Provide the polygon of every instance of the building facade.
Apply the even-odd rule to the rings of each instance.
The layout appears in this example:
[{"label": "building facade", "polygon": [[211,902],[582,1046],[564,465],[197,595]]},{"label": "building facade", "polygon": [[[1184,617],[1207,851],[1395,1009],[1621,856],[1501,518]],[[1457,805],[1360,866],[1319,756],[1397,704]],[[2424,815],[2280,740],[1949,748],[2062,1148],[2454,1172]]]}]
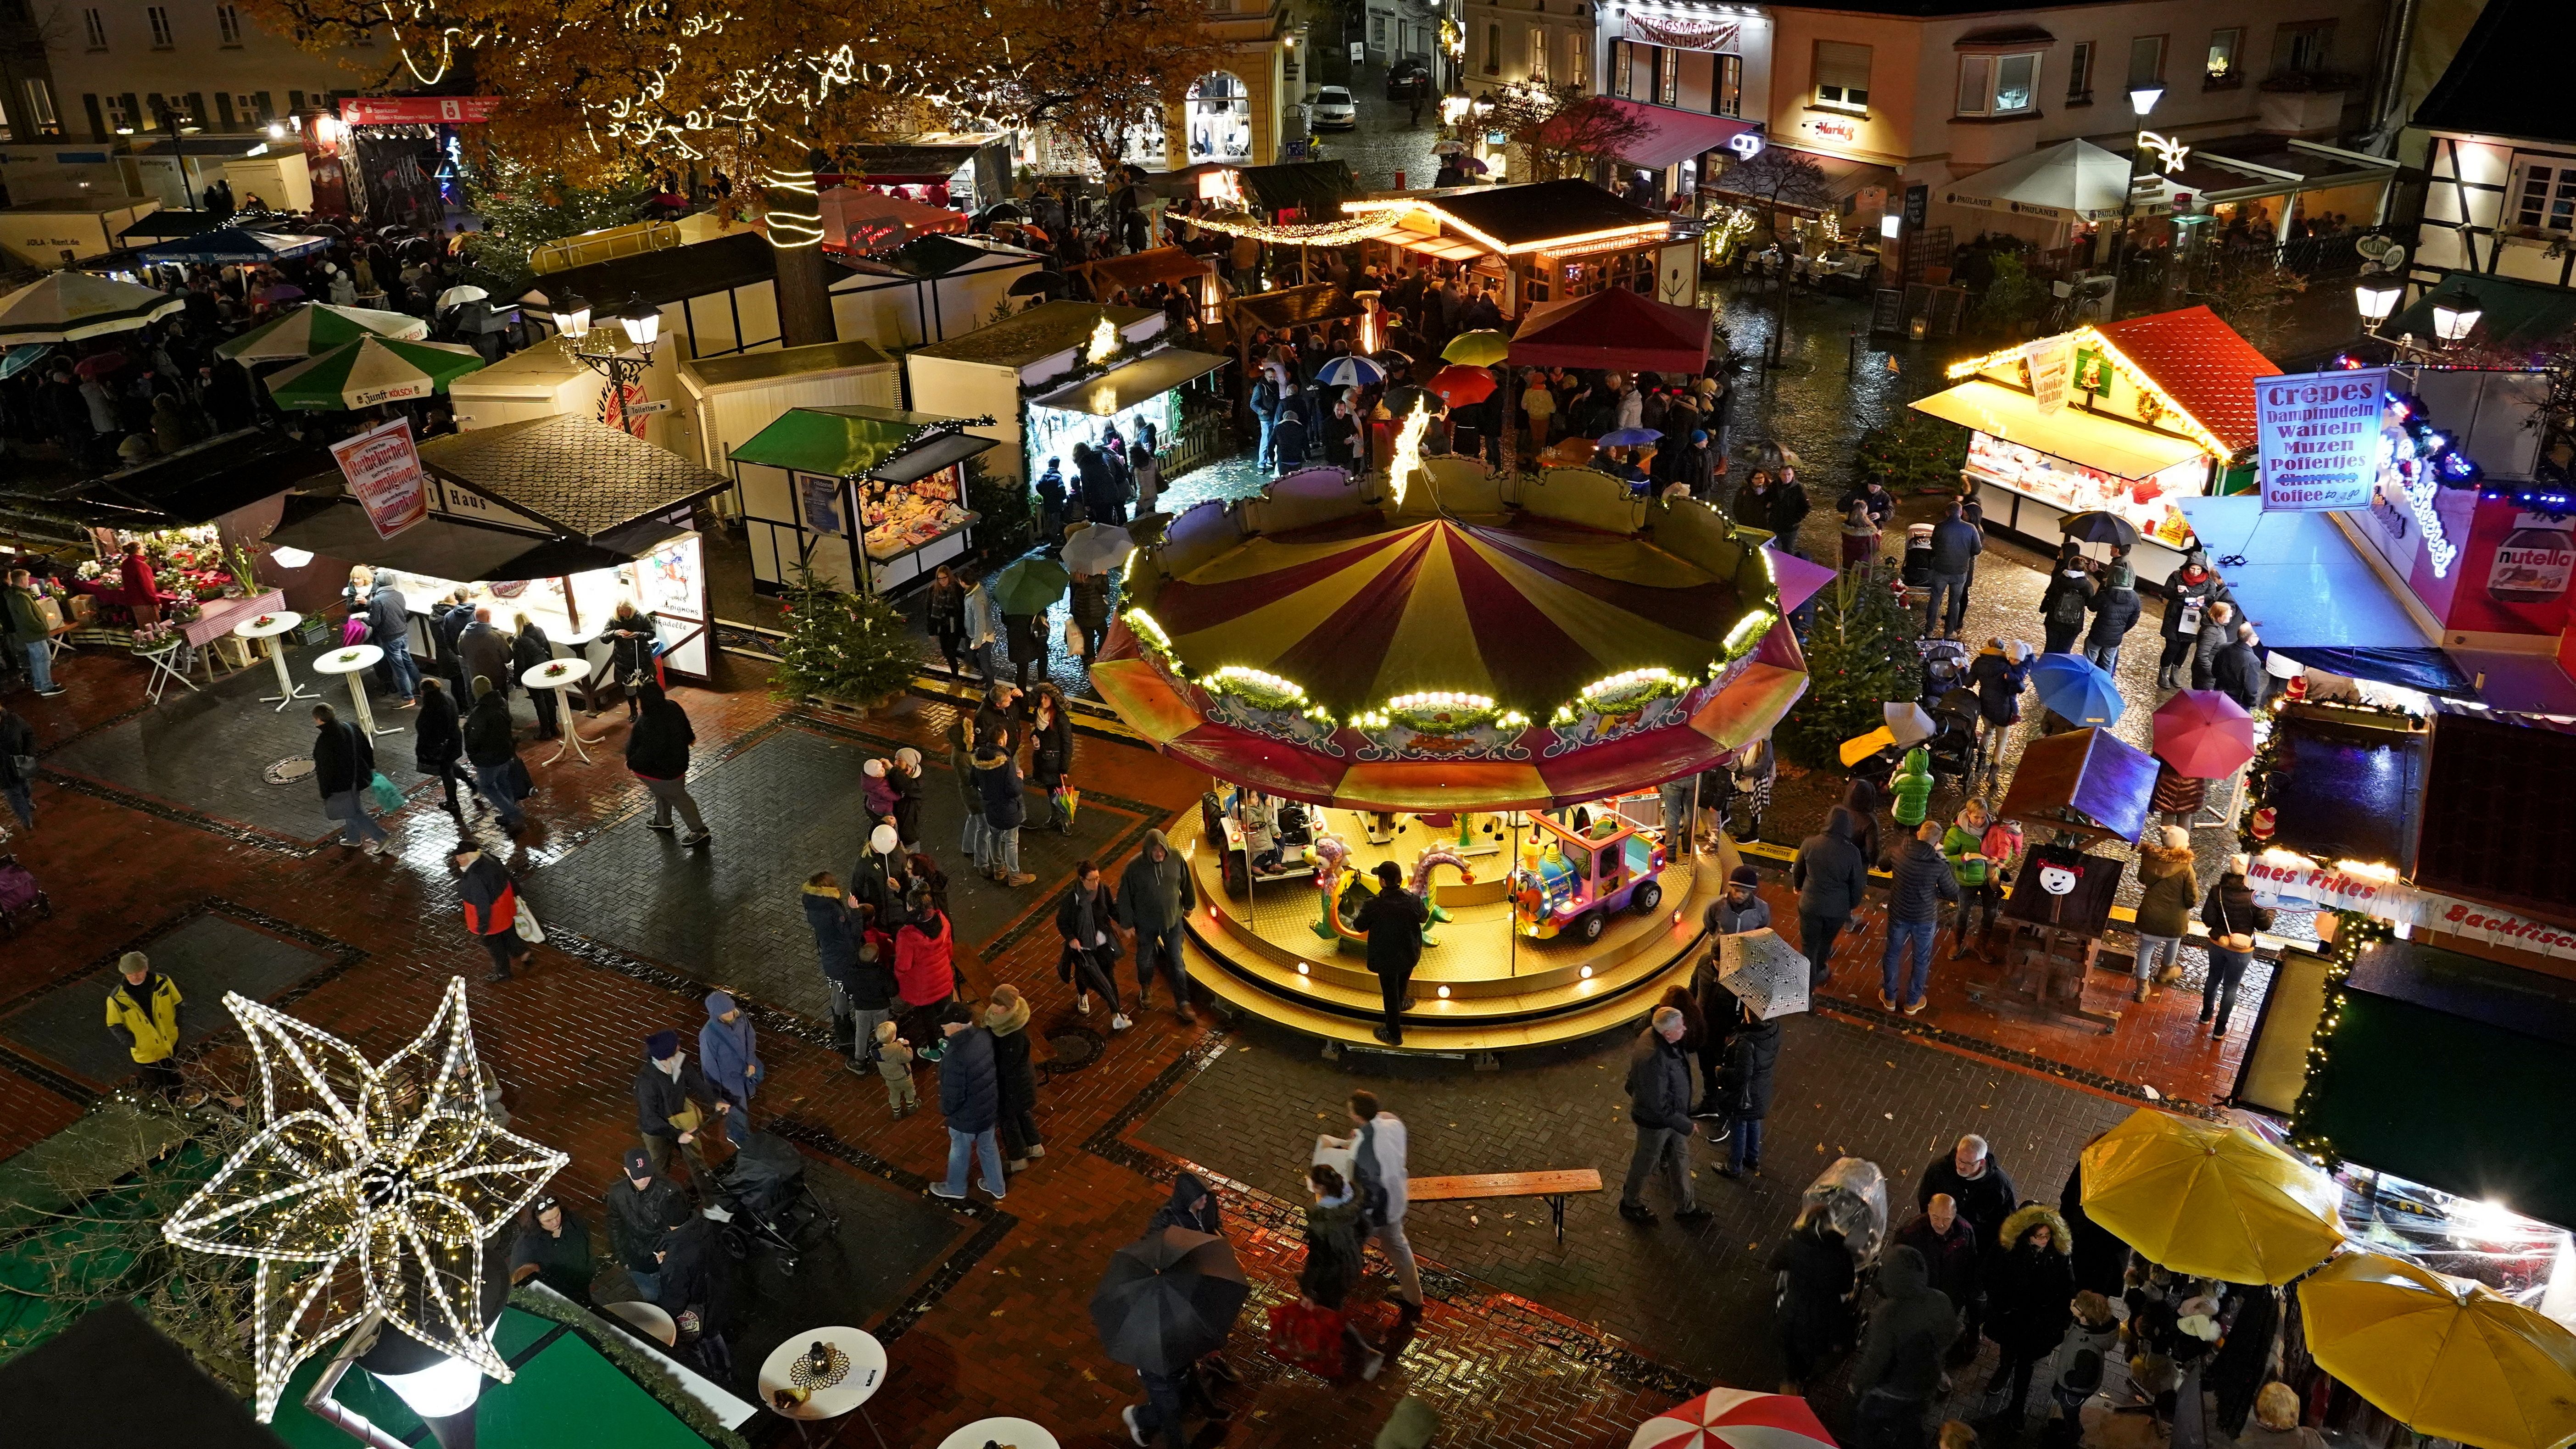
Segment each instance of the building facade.
[{"label": "building facade", "polygon": [[2554,96],[2553,53],[2566,39],[2569,16],[2562,7],[2527,0],[2492,0],[2446,70],[2415,113],[2406,149],[2421,156],[2428,181],[2411,267],[2414,279],[2429,288],[2453,272],[2508,278],[2560,288],[2576,287],[2576,115]]}]

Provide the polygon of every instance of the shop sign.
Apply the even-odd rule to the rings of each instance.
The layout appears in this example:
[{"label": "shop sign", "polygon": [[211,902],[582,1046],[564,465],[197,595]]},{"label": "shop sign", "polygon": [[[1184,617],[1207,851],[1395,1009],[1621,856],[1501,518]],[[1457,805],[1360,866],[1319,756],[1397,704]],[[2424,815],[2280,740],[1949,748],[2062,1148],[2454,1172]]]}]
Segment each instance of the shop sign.
[{"label": "shop sign", "polygon": [[1798,123],[1798,128],[1812,135],[1831,140],[1849,143],[1857,141],[1858,129],[1854,122],[1829,118],[1803,118]]},{"label": "shop sign", "polygon": [[349,97],[340,101],[340,120],[352,125],[441,124],[488,122],[502,104],[500,97],[476,96],[443,96],[439,97]]},{"label": "shop sign", "polygon": [[425,475],[414,448],[408,418],[399,418],[331,447],[352,493],[357,497],[380,538],[389,539],[427,517],[428,503]]},{"label": "shop sign", "polygon": [[2032,341],[2025,349],[2024,359],[2029,372],[2034,402],[2038,412],[2044,416],[2060,412],[2065,405],[2073,371],[2074,349],[2071,337],[2062,335]]},{"label": "shop sign", "polygon": [[2533,920],[2505,909],[2421,891],[2386,876],[2320,867],[2300,857],[2281,852],[2251,860],[2245,875],[2256,902],[2264,906],[2356,911],[2383,920],[2445,932],[2492,945],[2555,957],[2576,958],[2576,928]]},{"label": "shop sign", "polygon": [[1925,226],[1928,212],[1928,183],[1907,186],[1904,194],[1903,211],[1903,223],[1909,230]]},{"label": "shop sign", "polygon": [[2269,511],[2355,510],[2368,506],[2376,479],[2386,401],[2388,368],[2368,368],[2262,378],[2255,382],[2262,509]]}]

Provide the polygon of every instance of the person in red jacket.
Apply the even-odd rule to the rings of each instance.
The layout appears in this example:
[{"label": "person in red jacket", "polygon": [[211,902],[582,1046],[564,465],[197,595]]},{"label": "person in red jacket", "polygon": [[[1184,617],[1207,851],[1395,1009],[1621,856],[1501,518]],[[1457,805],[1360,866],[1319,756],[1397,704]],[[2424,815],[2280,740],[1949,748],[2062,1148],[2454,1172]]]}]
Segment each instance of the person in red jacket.
[{"label": "person in red jacket", "polygon": [[916,885],[904,904],[904,917],[896,929],[894,955],[897,990],[904,1007],[905,1037],[916,1042],[936,1043],[939,1039],[934,1010],[955,998],[957,979],[952,961],[953,934],[947,917],[939,911],[926,889]]},{"label": "person in red jacket", "polygon": [[158,591],[156,577],[139,541],[129,541],[120,562],[120,580],[122,587],[122,600],[132,614],[137,627],[159,622],[161,605],[175,597]]},{"label": "person in red jacket", "polygon": [[459,892],[467,930],[476,937],[493,960],[494,969],[486,979],[497,982],[511,979],[513,963],[524,965],[533,954],[532,947],[517,934],[516,925],[519,907],[514,884],[505,868],[478,848],[468,844],[454,851],[452,860],[461,877]]}]

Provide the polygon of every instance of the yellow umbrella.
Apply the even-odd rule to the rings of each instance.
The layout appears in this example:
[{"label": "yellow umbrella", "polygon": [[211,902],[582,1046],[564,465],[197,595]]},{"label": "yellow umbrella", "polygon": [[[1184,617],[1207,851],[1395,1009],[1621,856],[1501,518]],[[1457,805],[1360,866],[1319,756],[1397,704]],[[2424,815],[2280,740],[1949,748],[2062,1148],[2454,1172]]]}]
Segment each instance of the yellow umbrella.
[{"label": "yellow umbrella", "polygon": [[2576,1441],[2576,1333],[2484,1286],[2376,1253],[2353,1253],[2332,1262],[2298,1285],[2308,1345],[2317,1363],[2365,1399],[2418,1433],[2491,1449],[2558,1449]]},{"label": "yellow umbrella", "polygon": [[2344,1240],[2337,1214],[2340,1191],[2326,1174],[2243,1129],[2142,1108],[2082,1153],[2083,1207],[2089,1218],[2154,1261],[2182,1273],[2241,1283],[2284,1284],[2327,1258]]},{"label": "yellow umbrella", "polygon": [[1491,329],[1473,329],[1456,335],[1443,349],[1441,356],[1444,361],[1475,367],[1490,366],[1505,361],[1508,355],[1509,341],[1502,332]]}]

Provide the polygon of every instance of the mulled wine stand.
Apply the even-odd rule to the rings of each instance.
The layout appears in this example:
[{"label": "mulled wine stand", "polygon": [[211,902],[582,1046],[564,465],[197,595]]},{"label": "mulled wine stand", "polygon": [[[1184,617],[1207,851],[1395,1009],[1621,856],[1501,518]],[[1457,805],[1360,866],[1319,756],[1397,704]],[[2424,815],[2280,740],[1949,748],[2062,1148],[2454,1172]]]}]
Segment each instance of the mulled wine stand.
[{"label": "mulled wine stand", "polygon": [[2001,913],[2003,971],[1995,983],[1970,986],[1968,995],[1981,1004],[2050,1020],[2088,1025],[2107,1035],[2119,1022],[2118,994],[2106,1011],[2086,1006],[2085,987],[2098,959],[2124,866],[2120,859],[2084,851],[2086,841],[2135,841],[2146,822],[2156,776],[2156,760],[2102,729],[2092,728],[2046,737],[2027,746],[1998,814],[2024,823],[2035,842],[2043,832],[2053,838],[2028,850]]}]

